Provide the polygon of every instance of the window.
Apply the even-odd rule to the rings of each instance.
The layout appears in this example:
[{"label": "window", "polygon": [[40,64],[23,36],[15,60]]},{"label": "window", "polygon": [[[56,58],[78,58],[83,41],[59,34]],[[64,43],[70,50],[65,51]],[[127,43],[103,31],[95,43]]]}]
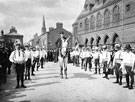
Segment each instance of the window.
[{"label": "window", "polygon": [[130,4],[127,4],[126,7],[125,11],[128,12],[130,12]]},{"label": "window", "polygon": [[74,35],[77,35],[78,29],[77,27],[74,27]]},{"label": "window", "polygon": [[89,29],[89,19],[87,17],[85,20],[85,30],[88,31]]},{"label": "window", "polygon": [[102,16],[99,12],[97,15],[97,23],[96,24],[97,28],[101,28],[102,26]]},{"label": "window", "polygon": [[107,9],[104,14],[104,26],[105,28],[109,26],[110,24],[110,11]]},{"label": "window", "polygon": [[120,13],[119,6],[115,6],[113,10],[113,23],[119,22],[120,20]]},{"label": "window", "polygon": [[82,23],[80,23],[80,28],[82,28]]},{"label": "window", "polygon": [[90,21],[90,28],[91,30],[95,29],[95,18],[92,14]]}]

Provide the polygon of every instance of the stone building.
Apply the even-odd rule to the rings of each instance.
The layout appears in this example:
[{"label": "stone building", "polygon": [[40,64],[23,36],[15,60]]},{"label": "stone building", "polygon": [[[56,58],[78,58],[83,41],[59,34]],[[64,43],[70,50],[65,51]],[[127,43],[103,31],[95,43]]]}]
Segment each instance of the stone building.
[{"label": "stone building", "polygon": [[84,6],[84,7],[80,14],[75,21],[72,26],[73,26],[74,43],[77,42],[81,45],[84,45],[86,42],[88,46],[101,46],[105,44],[111,47],[112,45],[113,47],[115,43],[119,43],[123,45],[123,46],[126,44],[131,44],[132,47],[135,47],[135,0],[86,0]]}]

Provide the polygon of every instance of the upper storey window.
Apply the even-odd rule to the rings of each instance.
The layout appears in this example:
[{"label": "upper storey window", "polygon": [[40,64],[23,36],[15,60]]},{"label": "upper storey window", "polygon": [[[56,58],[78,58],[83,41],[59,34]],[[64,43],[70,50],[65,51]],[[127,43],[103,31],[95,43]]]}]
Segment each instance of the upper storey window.
[{"label": "upper storey window", "polygon": [[104,27],[108,27],[110,24],[110,12],[107,8],[107,10],[105,10],[104,17]]},{"label": "upper storey window", "polygon": [[115,6],[113,10],[113,23],[119,22],[120,20],[120,11],[119,6]]},{"label": "upper storey window", "polygon": [[89,30],[89,19],[87,17],[85,20],[85,30]]},{"label": "upper storey window", "polygon": [[96,24],[97,28],[101,28],[102,26],[102,17],[101,13],[98,13],[97,16],[97,23]]},{"label": "upper storey window", "polygon": [[90,29],[93,30],[95,29],[95,17],[92,15],[90,19]]},{"label": "upper storey window", "polygon": [[127,4],[126,7],[125,11],[128,12],[130,12],[131,6],[130,8],[130,4]]}]

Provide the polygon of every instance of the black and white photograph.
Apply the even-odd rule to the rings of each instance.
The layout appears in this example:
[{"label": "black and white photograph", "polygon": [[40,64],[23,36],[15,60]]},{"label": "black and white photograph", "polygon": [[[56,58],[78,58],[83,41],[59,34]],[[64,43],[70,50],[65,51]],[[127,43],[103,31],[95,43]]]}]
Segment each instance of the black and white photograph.
[{"label": "black and white photograph", "polygon": [[0,102],[135,102],[135,30],[135,0],[0,0]]}]

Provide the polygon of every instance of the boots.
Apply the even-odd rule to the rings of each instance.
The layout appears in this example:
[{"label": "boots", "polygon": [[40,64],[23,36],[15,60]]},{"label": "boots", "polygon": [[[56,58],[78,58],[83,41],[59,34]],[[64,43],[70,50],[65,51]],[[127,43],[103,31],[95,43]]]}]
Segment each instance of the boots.
[{"label": "boots", "polygon": [[17,84],[15,88],[17,89],[20,88],[19,81],[20,81],[18,75],[17,77]]},{"label": "boots", "polygon": [[97,74],[97,68],[95,68],[95,73],[93,74]]},{"label": "boots", "polygon": [[67,69],[64,70],[65,76],[65,78],[68,79],[67,74]]},{"label": "boots", "polygon": [[100,68],[97,70],[99,70],[99,74],[102,74],[100,72]]},{"label": "boots", "polygon": [[122,85],[122,76],[120,76],[120,80],[119,85]]}]

